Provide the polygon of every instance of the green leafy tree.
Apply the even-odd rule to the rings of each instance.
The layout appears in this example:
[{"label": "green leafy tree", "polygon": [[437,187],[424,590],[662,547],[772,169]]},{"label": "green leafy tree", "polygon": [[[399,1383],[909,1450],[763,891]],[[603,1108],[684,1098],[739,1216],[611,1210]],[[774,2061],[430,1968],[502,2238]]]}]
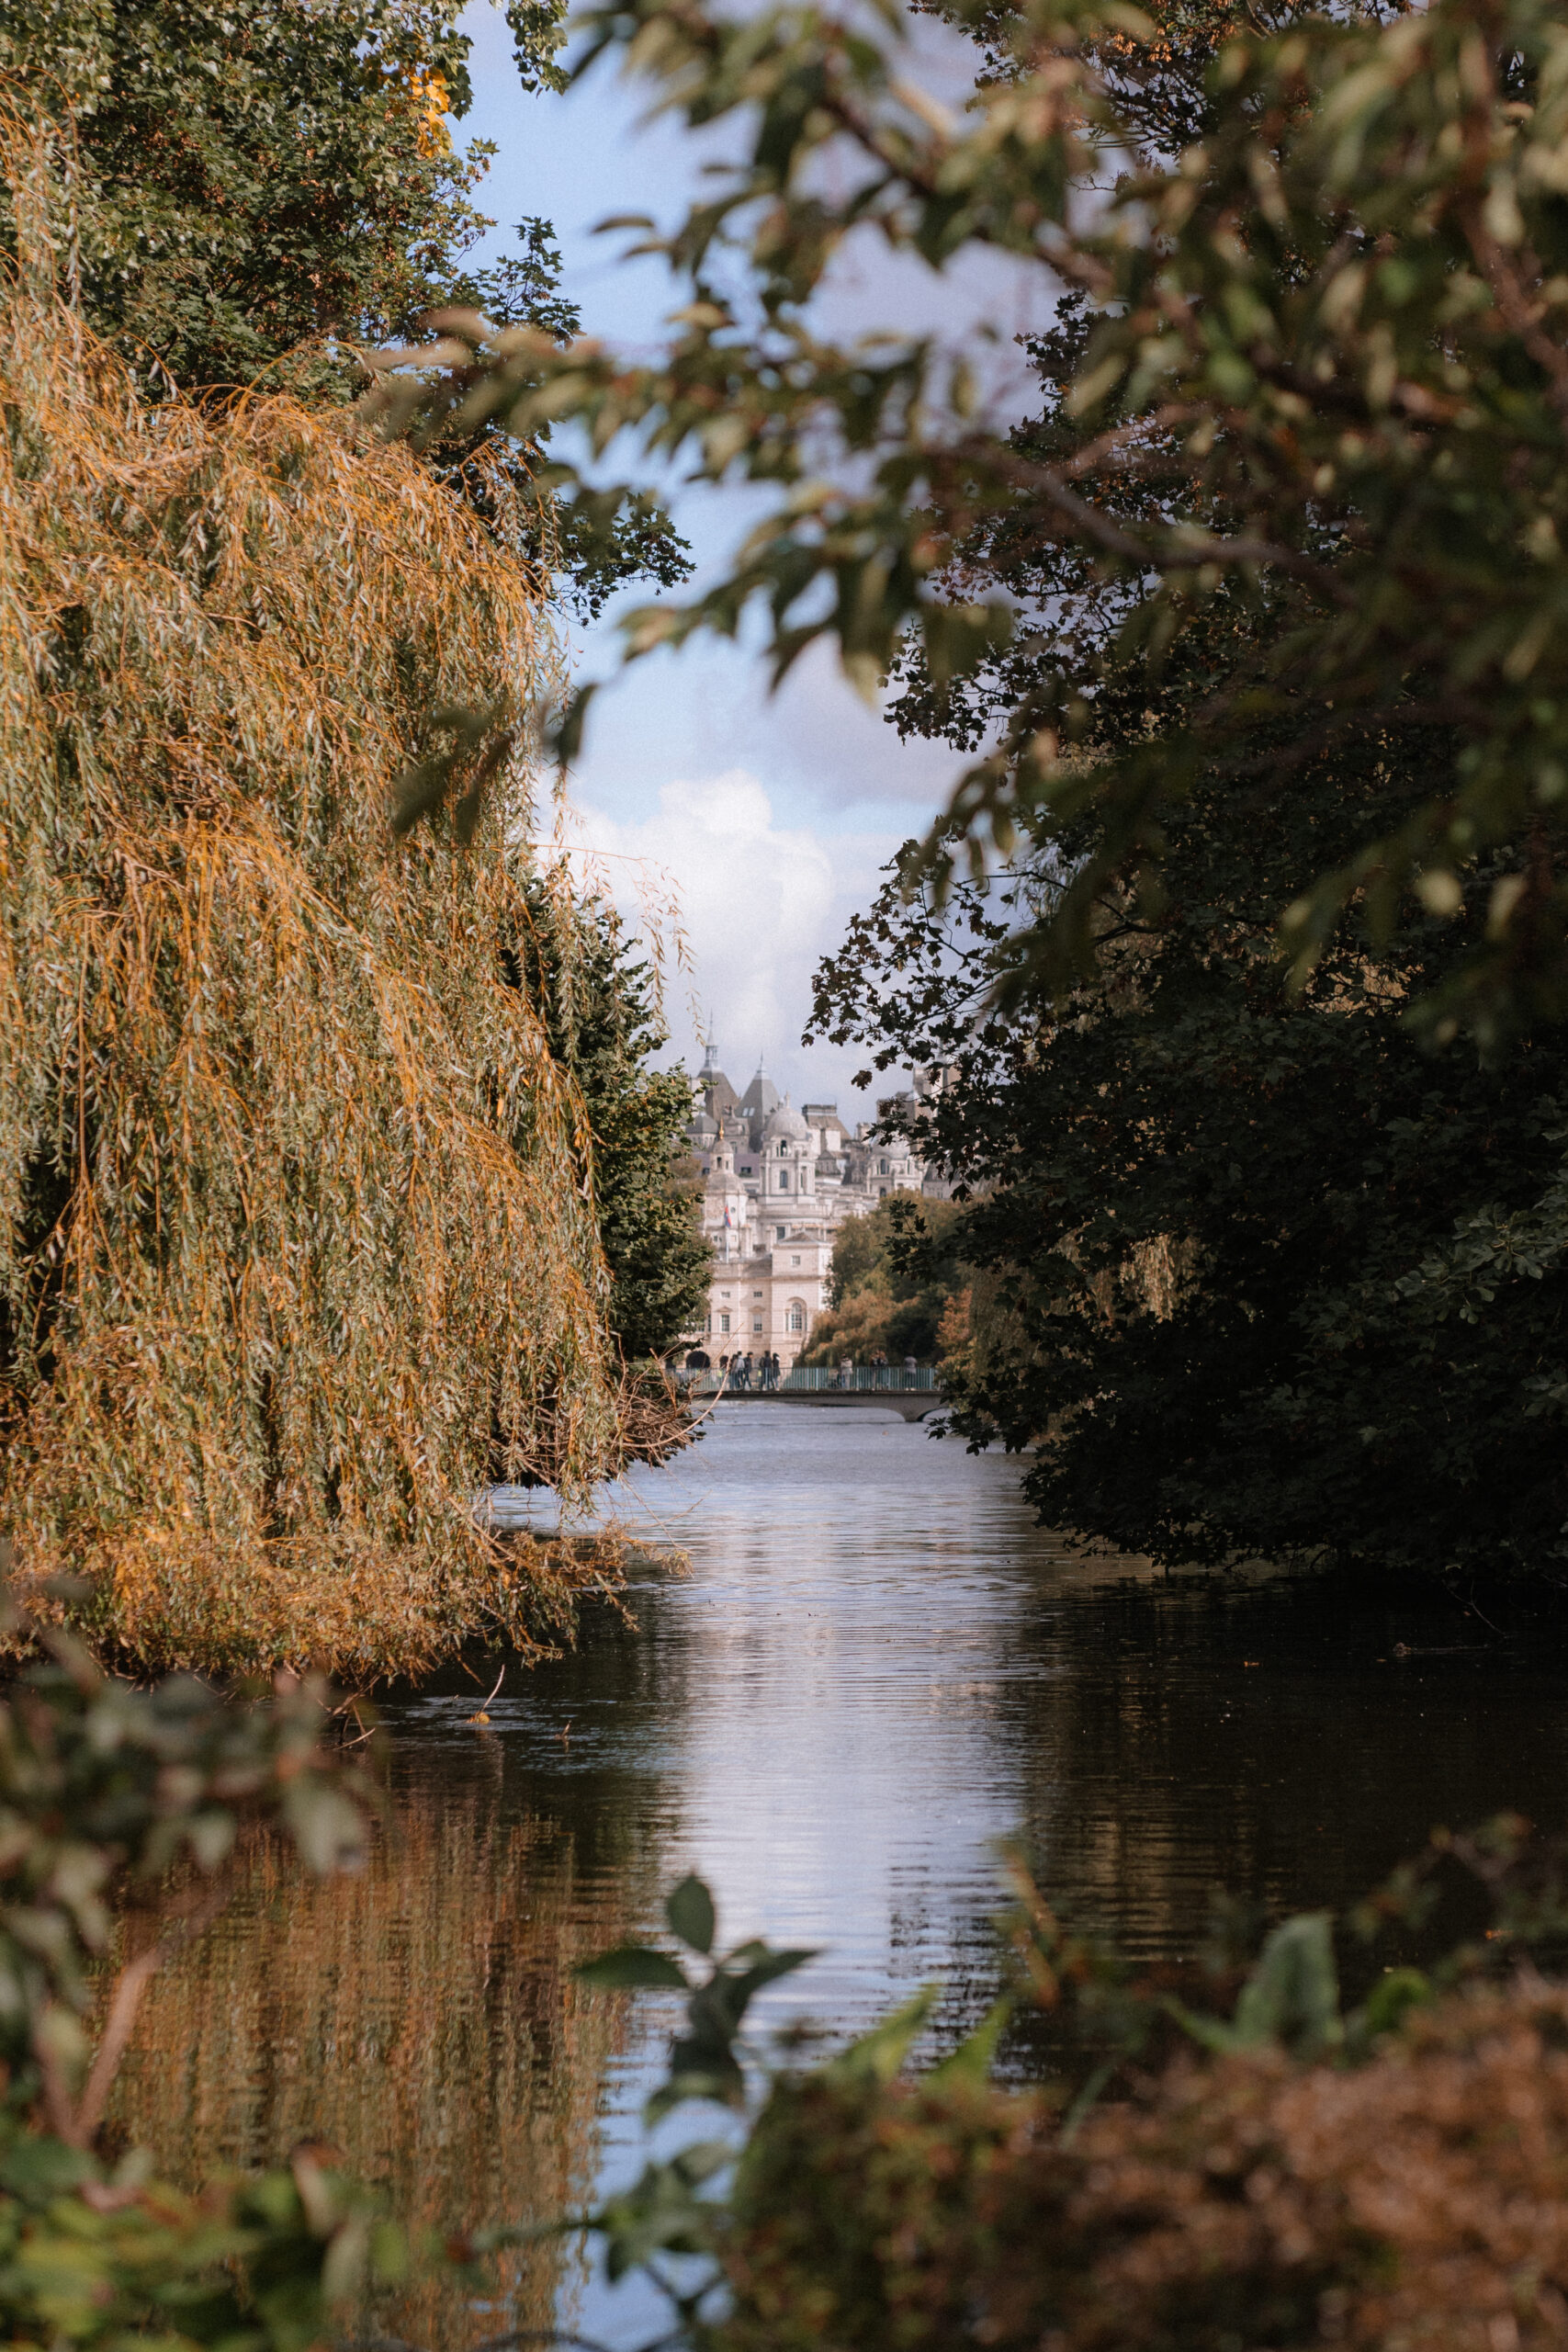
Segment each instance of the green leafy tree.
[{"label": "green leafy tree", "polygon": [[591,1127],[586,1152],[601,1238],[610,1273],[609,1326],[627,1361],[661,1355],[683,1336],[702,1327],[712,1261],[700,1225],[699,1187],[683,1136],[694,1096],[684,1068],[655,1069],[652,1058],[668,1043],[653,971],[611,907],[591,896],[564,910],[550,884],[540,882],[529,891],[530,926],[508,956],[508,969],[541,1006],[553,1049],[578,1085]]},{"label": "green leafy tree", "polygon": [[1097,978],[1060,1006],[1026,994],[1007,1012],[980,1010],[1010,946],[1016,902],[1050,890],[1050,857],[987,889],[963,884],[943,909],[891,883],[819,978],[818,1019],[888,1060],[945,1062],[951,1081],[922,1115],[916,1145],[958,1177],[968,1198],[942,1246],[975,1267],[973,1332],[944,1374],[970,1434],[1032,1450],[1024,1485],[1045,1520],[1170,1562],[1292,1555],[1467,1577],[1563,1570],[1567,1281],[1562,1161],[1568,1133],[1568,1058],[1556,1031],[1521,1041],[1495,1065],[1460,1046],[1434,1057],[1416,1049],[1401,1017],[1412,994],[1444,981],[1452,934],[1430,918],[1411,922],[1376,963],[1344,944],[1293,993],[1272,946],[1272,894],[1303,873],[1334,824],[1354,821],[1357,776],[1304,778],[1291,821],[1235,839],[1222,793],[1191,795],[1168,827],[1168,906],[1156,925],[1127,896],[1103,903]]},{"label": "green leafy tree", "polygon": [[[1157,894],[1168,812],[1202,779],[1224,778],[1238,833],[1259,797],[1289,798],[1314,757],[1366,731],[1426,751],[1425,789],[1370,795],[1353,841],[1337,841],[1275,909],[1303,978],[1349,907],[1379,943],[1412,893],[1461,933],[1440,986],[1412,1005],[1441,1036],[1467,1021],[1486,1035],[1564,1003],[1562,831],[1568,802],[1568,557],[1559,529],[1568,504],[1568,237],[1560,192],[1568,71],[1551,0],[1449,0],[1381,22],[1342,12],[1181,39],[1211,64],[1197,113],[1150,109],[1177,53],[1157,20],[1118,0],[1032,0],[1006,13],[955,7],[992,42],[992,64],[960,113],[921,84],[902,31],[798,6],[719,16],[676,0],[607,0],[587,16],[582,63],[617,49],[692,125],[726,122],[736,145],[687,219],[654,243],[692,286],[668,348],[645,365],[592,345],[553,356],[525,332],[471,351],[439,388],[406,376],[389,407],[509,418],[519,431],[571,415],[602,451],[622,432],[660,458],[775,493],[732,563],[694,601],[649,608],[626,623],[637,654],[761,615],[777,672],[823,637],[871,691],[913,632],[938,683],[982,670],[1020,630],[1015,605],[950,569],[978,522],[1026,510],[1037,547],[1079,549],[1122,600],[1099,639],[1052,646],[991,748],[969,768],[931,855],[937,870],[1093,806],[1097,836],[1021,951],[1063,987],[1092,964],[1098,897],[1108,880]],[[972,353],[924,341],[839,345],[814,333],[807,305],[848,239],[872,237],[942,270],[986,244],[1035,275],[1043,316],[1063,284],[1084,294],[1096,323],[1066,399],[1080,439],[1060,461],[1022,446],[976,387]],[[1211,630],[1222,593],[1247,616],[1207,695],[1133,741],[1095,742],[1102,664],[1138,664],[1150,683]],[[1483,856],[1498,865],[1482,901],[1463,883]]]},{"label": "green leafy tree", "polygon": [[[448,297],[468,250],[488,223],[471,201],[492,149],[457,153],[445,118],[467,111],[470,91],[459,0],[327,0],[325,5],[234,9],[213,0],[149,0],[125,7],[94,0],[6,0],[0,7],[0,60],[28,103],[71,111],[79,172],[73,273],[87,321],[143,369],[165,369],[184,387],[249,383],[302,344],[334,335],[354,344],[405,331],[419,311]],[[520,61],[532,80],[549,71],[550,43],[543,40]]]},{"label": "green leafy tree", "polygon": [[843,1225],[834,1242],[828,1313],[816,1324],[803,1363],[828,1363],[847,1353],[861,1361],[878,1351],[896,1361],[909,1354],[929,1363],[940,1352],[939,1335],[966,1277],[948,1245],[961,1213],[952,1204],[893,1196]]},{"label": "green leafy tree", "polygon": [[[1450,925],[1410,900],[1377,951],[1343,933],[1295,984],[1276,952],[1275,916],[1331,857],[1348,858],[1370,823],[1418,810],[1453,738],[1436,723],[1391,741],[1379,725],[1346,729],[1299,767],[1288,799],[1257,787],[1243,803],[1224,770],[1199,775],[1164,816],[1160,898],[1104,879],[1092,907],[1093,973],[1070,995],[1017,978],[1018,937],[1044,924],[1103,844],[1100,804],[1037,821],[1009,877],[947,900],[893,883],[819,976],[817,1019],[840,1041],[865,1039],[879,1068],[911,1059],[945,1065],[953,1081],[924,1115],[920,1147],[959,1175],[973,1196],[961,1247],[980,1270],[968,1338],[946,1374],[969,1431],[1032,1451],[1026,1484],[1045,1518],[1171,1562],[1296,1555],[1441,1574],[1556,1573],[1567,1497],[1562,1477],[1565,1057],[1556,1030],[1517,1035],[1505,1059],[1460,1046],[1432,1058],[1409,1035],[1408,1007],[1441,997],[1506,865],[1478,858],[1465,875],[1469,926]],[[1049,644],[1023,641],[968,680],[942,682],[911,658],[897,717],[905,728],[971,743],[1028,697],[1062,649],[1094,649],[1100,684],[1082,755],[1106,763],[1181,732],[1242,647],[1265,643],[1279,616],[1222,588],[1152,680],[1143,661],[1109,654],[1124,592],[1032,537],[1025,507],[978,528],[964,552],[968,571],[1056,621]],[[1018,444],[1055,461],[1082,439],[1068,403],[1089,328],[1079,305],[1034,346],[1046,400]],[[1263,711],[1246,747],[1257,775],[1291,752],[1287,722]]]}]

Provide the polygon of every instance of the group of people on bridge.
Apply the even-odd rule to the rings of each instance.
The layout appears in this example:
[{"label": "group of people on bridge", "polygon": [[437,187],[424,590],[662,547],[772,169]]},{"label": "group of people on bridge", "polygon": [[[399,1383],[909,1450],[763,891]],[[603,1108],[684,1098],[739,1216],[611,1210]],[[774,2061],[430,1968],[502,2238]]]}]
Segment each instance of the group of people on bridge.
[{"label": "group of people on bridge", "polygon": [[[744,1354],[720,1355],[718,1368],[732,1390],[750,1392],[754,1387],[761,1392],[777,1390],[782,1368],[777,1353],[766,1351],[756,1360],[748,1350]],[[698,1349],[689,1351],[685,1367],[689,1371],[705,1372],[713,1367],[705,1351]]]}]

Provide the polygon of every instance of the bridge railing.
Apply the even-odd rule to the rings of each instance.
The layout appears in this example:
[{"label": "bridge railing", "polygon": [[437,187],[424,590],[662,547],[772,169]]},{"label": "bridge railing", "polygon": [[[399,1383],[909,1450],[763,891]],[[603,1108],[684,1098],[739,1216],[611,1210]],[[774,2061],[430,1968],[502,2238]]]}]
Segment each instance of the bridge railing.
[{"label": "bridge railing", "polygon": [[[836,1366],[797,1367],[782,1375],[778,1385],[780,1392],[935,1392],[939,1385],[938,1375],[931,1367],[918,1367],[910,1372],[900,1366],[856,1365],[845,1371]],[[726,1377],[716,1369],[687,1374],[693,1395],[713,1395],[718,1391]],[[751,1385],[753,1394],[760,1385],[754,1373]]]}]

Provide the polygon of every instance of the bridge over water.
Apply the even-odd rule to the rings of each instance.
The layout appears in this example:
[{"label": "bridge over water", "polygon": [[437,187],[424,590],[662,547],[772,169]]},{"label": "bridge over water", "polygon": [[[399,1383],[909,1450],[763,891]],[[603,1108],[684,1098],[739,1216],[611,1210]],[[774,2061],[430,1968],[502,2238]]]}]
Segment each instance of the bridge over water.
[{"label": "bridge over water", "polygon": [[786,1373],[776,1388],[736,1388],[726,1376],[714,1373],[695,1375],[687,1392],[693,1401],[765,1407],[792,1407],[822,1409],[881,1409],[894,1412],[907,1422],[918,1422],[944,1408],[935,1373],[928,1367],[907,1372],[898,1367],[856,1367],[845,1374],[822,1366]]}]

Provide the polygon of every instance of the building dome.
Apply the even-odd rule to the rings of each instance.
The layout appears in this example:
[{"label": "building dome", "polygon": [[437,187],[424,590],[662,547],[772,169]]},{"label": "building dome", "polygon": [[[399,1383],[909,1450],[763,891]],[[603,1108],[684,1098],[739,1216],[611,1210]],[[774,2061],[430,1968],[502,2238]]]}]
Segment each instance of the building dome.
[{"label": "building dome", "polygon": [[805,1141],[809,1139],[810,1130],[803,1115],[791,1108],[786,1099],[784,1103],[772,1112],[765,1121],[762,1131],[764,1142],[775,1144],[781,1141]]}]

